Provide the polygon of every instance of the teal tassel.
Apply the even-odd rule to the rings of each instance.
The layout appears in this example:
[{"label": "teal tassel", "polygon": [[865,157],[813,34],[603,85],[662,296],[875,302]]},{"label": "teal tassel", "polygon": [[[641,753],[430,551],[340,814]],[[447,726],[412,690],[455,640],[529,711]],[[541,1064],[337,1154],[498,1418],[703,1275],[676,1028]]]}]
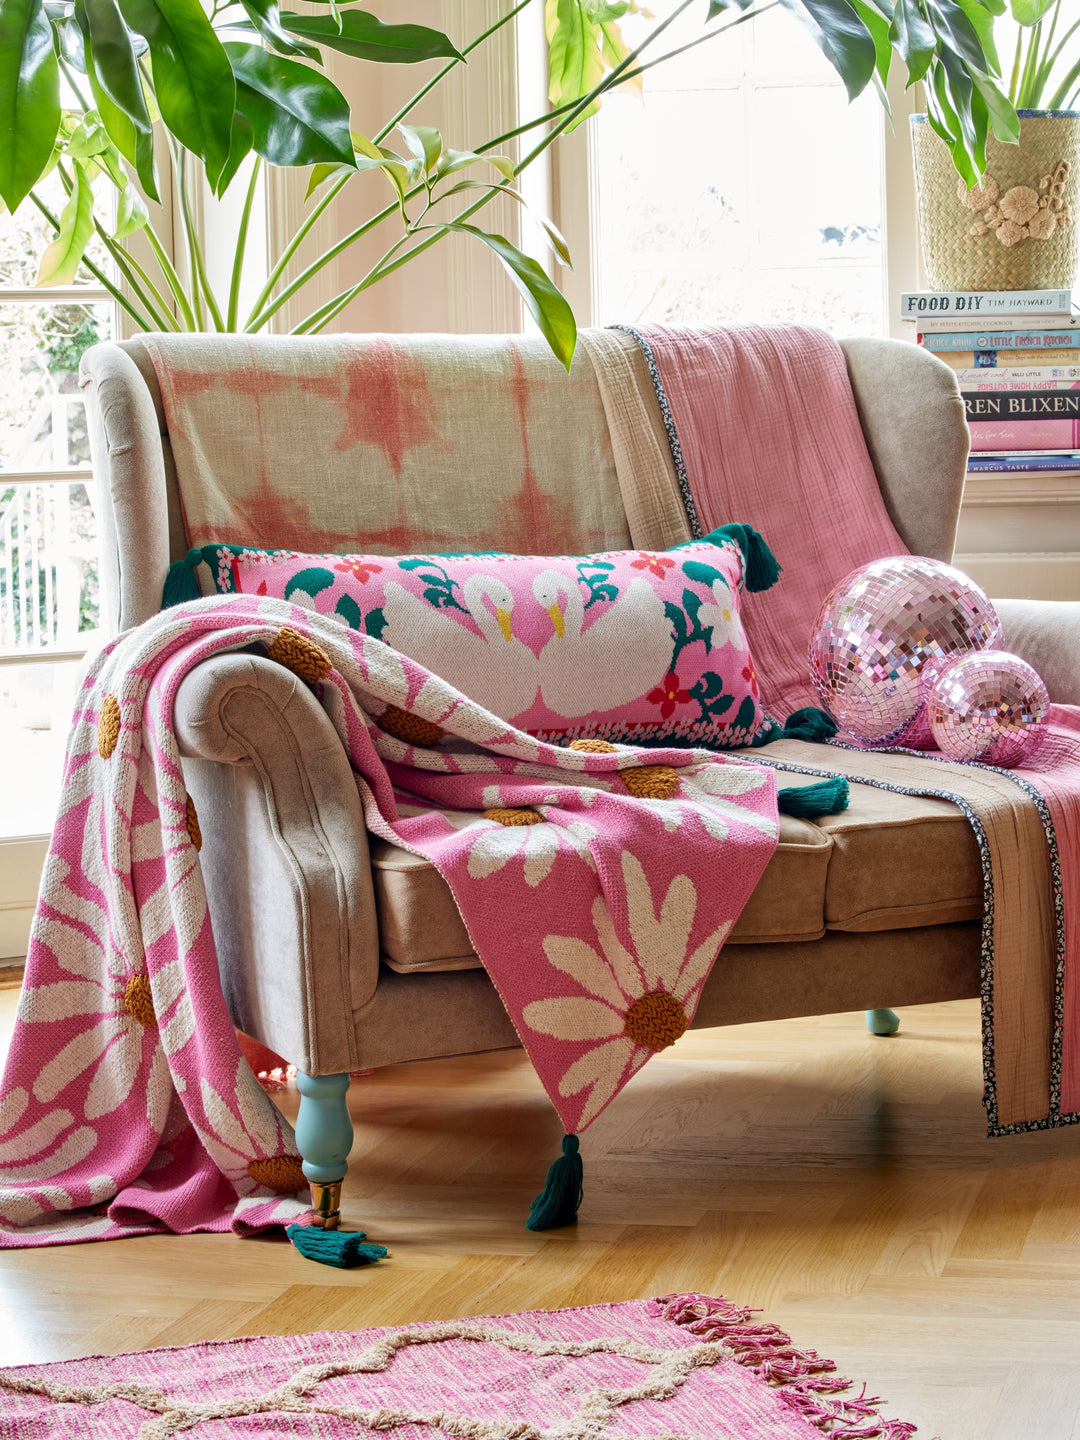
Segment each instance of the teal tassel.
[{"label": "teal tassel", "polygon": [[777,797],[779,813],[808,819],[839,813],[847,808],[850,796],[848,780],[844,777],[836,776],[816,784],[779,789]]},{"label": "teal tassel", "polygon": [[738,544],[744,558],[745,588],[751,592],[760,592],[768,589],[778,581],[781,571],[781,567],[762,536],[751,525],[732,523],[717,528],[704,537],[705,541],[717,544],[726,539]]},{"label": "teal tassel", "polygon": [[387,1256],[388,1250],[383,1246],[366,1242],[365,1232],[329,1230],[314,1226],[290,1225],[285,1232],[296,1249],[307,1258],[339,1268],[352,1268],[369,1265]]},{"label": "teal tassel", "polygon": [[200,591],[196,574],[196,570],[203,560],[202,550],[193,546],[184,559],[170,565],[163,588],[161,608],[165,609],[200,598]]},{"label": "teal tassel", "polygon": [[806,707],[790,714],[786,720],[783,732],[783,738],[794,739],[818,743],[827,741],[838,733],[838,725],[824,710],[813,707]]},{"label": "teal tassel", "polygon": [[550,1166],[543,1191],[534,1200],[525,1227],[533,1231],[547,1230],[576,1223],[578,1209],[582,1200],[583,1165],[579,1152],[578,1136],[567,1134],[563,1139],[561,1156]]}]

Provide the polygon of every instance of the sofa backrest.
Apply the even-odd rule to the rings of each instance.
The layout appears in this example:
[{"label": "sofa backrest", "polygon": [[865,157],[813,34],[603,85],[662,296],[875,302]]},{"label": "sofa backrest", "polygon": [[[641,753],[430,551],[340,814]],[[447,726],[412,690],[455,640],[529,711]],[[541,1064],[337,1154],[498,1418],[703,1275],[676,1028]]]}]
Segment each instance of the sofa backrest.
[{"label": "sofa backrest", "polygon": [[[251,469],[249,436],[222,428],[234,457],[220,483],[241,497],[244,534],[214,535],[238,543],[297,548],[289,510],[302,511],[307,528],[334,538],[318,548],[386,553],[492,548],[539,553],[582,553],[630,546],[601,395],[583,346],[568,377],[538,337],[393,337],[435,382],[422,402],[454,444],[427,446],[423,464],[412,471],[400,452],[389,469],[378,447],[359,445],[337,458],[334,444],[321,444],[319,464],[312,464],[312,434],[323,442],[328,421],[319,380],[340,382],[341,350],[337,337],[189,337],[181,344],[195,371],[206,354],[264,362],[275,370],[274,389],[265,402],[290,423],[274,433],[272,478]],[[158,380],[145,343],[137,339],[88,351],[82,369],[105,542],[104,623],[126,628],[156,612],[167,565],[188,550],[171,440]],[[913,346],[882,339],[841,342],[870,454],[894,525],[913,552],[951,559],[967,451],[967,432],[955,377],[945,364]]]}]

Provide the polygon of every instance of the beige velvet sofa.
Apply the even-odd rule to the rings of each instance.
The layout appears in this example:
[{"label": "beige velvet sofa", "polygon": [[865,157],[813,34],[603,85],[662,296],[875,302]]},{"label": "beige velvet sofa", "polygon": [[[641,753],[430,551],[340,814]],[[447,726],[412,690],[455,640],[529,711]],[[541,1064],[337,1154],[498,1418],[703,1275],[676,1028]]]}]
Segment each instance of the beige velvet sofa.
[{"label": "beige velvet sofa", "polygon": [[[224,989],[235,1023],[314,1077],[341,1076],[364,1067],[514,1046],[517,1036],[472,949],[446,886],[430,864],[365,833],[358,796],[340,740],[308,686],[260,655],[240,652],[203,664],[182,683],[175,711],[187,782],[203,819],[203,864]],[[710,976],[694,1024],[701,1027],[977,996],[982,882],[972,828],[953,805],[854,785],[849,810],[817,821],[782,817],[779,848]],[[82,362],[106,544],[105,602],[111,624],[127,629],[158,610],[167,565],[187,552],[165,414],[145,346],[135,341],[95,347]],[[912,552],[950,559],[963,485],[967,435],[955,380],[947,368],[926,352],[892,341],[856,340],[843,346],[870,453],[893,521]],[[1041,670],[1055,700],[1080,703],[1080,667],[1075,660],[1080,604],[1001,602],[1008,644]],[[348,1145],[342,1083],[307,1086],[315,1103],[337,1107],[336,1124],[301,1126],[300,1143],[311,1180],[343,1174]],[[578,371],[583,423],[603,424],[603,409]],[[566,474],[566,486],[589,484],[590,476]],[[626,530],[625,515],[609,516],[614,531]],[[282,403],[305,405],[300,388]]]}]

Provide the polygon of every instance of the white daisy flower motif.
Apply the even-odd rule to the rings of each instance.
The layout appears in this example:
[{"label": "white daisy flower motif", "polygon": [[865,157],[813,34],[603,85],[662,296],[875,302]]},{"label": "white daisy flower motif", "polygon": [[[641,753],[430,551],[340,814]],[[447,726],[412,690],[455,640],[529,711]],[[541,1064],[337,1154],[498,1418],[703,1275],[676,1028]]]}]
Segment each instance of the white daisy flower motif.
[{"label": "white daisy flower motif", "polygon": [[698,609],[698,623],[711,631],[711,644],[714,649],[720,649],[729,644],[738,650],[746,649],[746,639],[737,605],[730,589],[723,579],[717,578],[712,581],[712,603],[705,602]]},{"label": "white daisy flower motif", "polygon": [[525,806],[501,804],[499,786],[489,786],[484,789],[485,808],[480,818],[470,817],[471,823],[462,829],[473,832],[467,866],[471,879],[482,879],[500,871],[514,858],[521,856],[526,884],[534,888],[548,878],[560,849],[571,850],[591,868],[595,866],[588,844],[599,832],[581,820],[558,825],[545,819],[549,805]]},{"label": "white daisy flower motif", "polygon": [[[731,820],[746,824],[764,834],[773,835],[777,828],[770,819],[727,798],[758,790],[768,782],[762,770],[723,764],[711,759],[703,763],[670,772],[678,777],[678,789],[670,798],[638,794],[639,803],[657,814],[668,833],[673,833],[686,821],[696,818],[713,838],[723,841],[729,837]],[[631,770],[631,783],[635,777]]]},{"label": "white daisy flower motif", "polygon": [[221,1172],[241,1196],[249,1196],[260,1190],[290,1196],[306,1186],[299,1156],[289,1152],[290,1142],[278,1111],[259,1086],[246,1062],[240,1058],[235,1077],[235,1112],[204,1076],[200,1083],[202,1104],[206,1125],[193,1121],[200,1140]]},{"label": "white daisy flower motif", "polygon": [[568,1066],[559,1083],[559,1095],[568,1098],[590,1089],[575,1126],[583,1129],[599,1114],[627,1080],[653,1054],[673,1044],[686,1030],[699,990],[734,922],[726,920],[691,951],[688,946],[697,906],[697,890],[689,877],[678,875],[671,881],[657,914],[651,889],[642,865],[632,853],[622,851],[621,866],[626,893],[629,929],[635,953],[631,954],[617,938],[606,899],[599,894],[593,903],[592,918],[599,948],[575,936],[547,935],[542,946],[551,965],[571,976],[588,995],[569,995],[530,1002],[523,1010],[523,1021],[538,1033],[571,1042],[592,1042],[587,1050]]},{"label": "white daisy flower motif", "polygon": [[730,821],[744,824],[766,835],[775,836],[777,832],[777,820],[737,803],[735,798],[763,789],[769,784],[773,772],[766,767],[711,756],[708,760],[679,769],[680,798],[692,801],[707,829],[718,838],[726,838]]},{"label": "white daisy flower motif", "polygon": [[63,970],[80,978],[24,987],[19,1006],[19,1021],[26,1025],[84,1018],[92,1022],[51,1057],[34,1078],[33,1093],[38,1102],[50,1104],[91,1067],[96,1067],[82,1105],[87,1120],[98,1120],[123,1105],[136,1087],[144,1094],[148,1124],[159,1132],[167,1110],[171,1091],[167,1063],[161,1048],[157,1014],[171,1012],[185,985],[181,965],[163,966],[152,982],[144,972],[131,970],[111,945],[103,955],[98,946],[59,921],[46,919],[35,924],[35,938],[51,950]]}]

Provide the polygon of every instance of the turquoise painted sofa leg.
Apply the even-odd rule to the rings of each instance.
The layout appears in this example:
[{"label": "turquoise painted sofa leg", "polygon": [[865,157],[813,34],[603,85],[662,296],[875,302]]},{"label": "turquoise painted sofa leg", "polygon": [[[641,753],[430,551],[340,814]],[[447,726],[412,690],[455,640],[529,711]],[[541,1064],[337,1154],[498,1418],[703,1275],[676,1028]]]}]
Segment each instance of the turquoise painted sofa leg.
[{"label": "turquoise painted sofa leg", "polygon": [[885,1008],[869,1009],[865,1011],[865,1021],[868,1031],[872,1034],[880,1036],[892,1035],[898,1031],[900,1023],[899,1017],[893,1010]]},{"label": "turquoise painted sofa leg", "polygon": [[325,1229],[337,1229],[340,1221],[340,1194],[353,1139],[353,1128],[346,1099],[350,1081],[349,1073],[314,1076],[298,1071],[297,1084],[301,1097],[295,1133],[303,1171],[311,1186],[313,1206]]}]

